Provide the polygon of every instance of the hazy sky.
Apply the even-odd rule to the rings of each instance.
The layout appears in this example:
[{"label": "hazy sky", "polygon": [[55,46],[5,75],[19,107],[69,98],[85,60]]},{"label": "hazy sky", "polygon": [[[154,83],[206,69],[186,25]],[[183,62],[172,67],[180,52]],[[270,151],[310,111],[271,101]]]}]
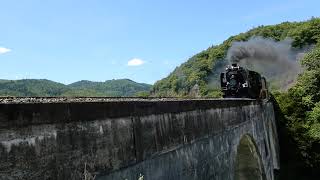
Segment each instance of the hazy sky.
[{"label": "hazy sky", "polygon": [[43,78],[65,83],[69,83],[80,80],[104,81],[109,79],[128,78],[139,82],[152,83],[166,76],[177,66],[184,62],[193,55],[209,47],[220,43],[231,35],[235,35],[260,25],[274,24],[286,21],[301,21],[320,16],[320,0],[283,1],[269,0],[262,1],[256,0],[247,1],[231,0],[220,1],[208,0],[118,0],[112,1],[108,0],[0,0],[0,79]]}]

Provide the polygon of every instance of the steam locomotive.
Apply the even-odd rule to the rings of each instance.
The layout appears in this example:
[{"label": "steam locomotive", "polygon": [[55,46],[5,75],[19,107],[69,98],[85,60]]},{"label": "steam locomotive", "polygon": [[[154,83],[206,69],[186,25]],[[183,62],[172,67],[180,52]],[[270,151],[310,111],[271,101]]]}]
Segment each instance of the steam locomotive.
[{"label": "steam locomotive", "polygon": [[258,73],[254,71],[251,71],[242,67],[241,67],[236,64],[231,64],[233,65],[228,65],[225,72],[220,75],[221,84],[221,88],[223,95],[224,98],[243,98],[260,99],[264,99],[268,98],[268,92],[267,88],[266,79],[263,77]]}]

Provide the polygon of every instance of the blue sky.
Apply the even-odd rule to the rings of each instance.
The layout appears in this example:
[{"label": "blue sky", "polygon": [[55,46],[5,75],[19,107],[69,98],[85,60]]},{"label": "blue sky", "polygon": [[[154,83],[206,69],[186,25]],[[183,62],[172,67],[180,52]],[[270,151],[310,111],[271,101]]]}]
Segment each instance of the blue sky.
[{"label": "blue sky", "polygon": [[245,1],[228,0],[224,1],[200,0],[113,0],[0,0],[0,79],[44,78],[68,84],[80,80],[104,81],[110,79],[129,78],[139,82],[152,83],[166,76],[177,66],[184,62],[193,55],[209,47],[220,43],[231,35],[235,35],[261,25],[274,24],[286,21],[301,21],[320,16],[320,0],[278,1],[274,0],[262,1],[255,0]]}]

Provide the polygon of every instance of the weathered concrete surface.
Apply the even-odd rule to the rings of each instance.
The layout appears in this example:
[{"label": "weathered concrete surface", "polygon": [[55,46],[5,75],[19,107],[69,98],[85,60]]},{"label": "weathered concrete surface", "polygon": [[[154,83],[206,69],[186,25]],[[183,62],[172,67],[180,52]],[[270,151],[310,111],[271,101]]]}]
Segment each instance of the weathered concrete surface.
[{"label": "weathered concrete surface", "polygon": [[237,151],[240,140],[244,135],[249,135],[255,144],[261,166],[265,175],[268,180],[274,179],[272,170],[279,168],[278,147],[273,108],[272,103],[247,100],[174,100],[168,101],[133,100],[127,101],[48,103],[4,103],[0,105],[0,179],[83,179],[84,168],[98,179],[137,179],[142,176],[146,179],[232,179],[236,179],[235,174]]}]

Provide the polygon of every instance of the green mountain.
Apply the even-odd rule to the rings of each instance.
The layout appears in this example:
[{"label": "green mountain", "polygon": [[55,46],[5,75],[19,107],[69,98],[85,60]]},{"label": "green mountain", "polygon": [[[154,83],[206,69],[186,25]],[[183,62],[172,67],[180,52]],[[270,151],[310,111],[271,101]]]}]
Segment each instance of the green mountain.
[{"label": "green mountain", "polygon": [[0,83],[0,95],[3,96],[58,96],[60,95],[64,92],[68,90],[68,88],[66,85],[52,81],[44,79],[24,79],[22,80],[1,80]]},{"label": "green mountain", "polygon": [[137,83],[133,81],[128,79],[110,80],[104,82],[80,81],[67,85],[44,79],[25,79],[21,80],[0,80],[0,96],[134,96],[142,92],[148,92],[152,86],[147,84],[141,83]]},{"label": "green mountain", "polygon": [[74,89],[79,90],[93,90],[97,92],[99,94],[103,94],[106,96],[132,96],[139,92],[150,91],[151,87],[151,85],[143,83],[137,83],[129,79],[121,79],[117,80],[108,80],[104,82],[100,82],[84,81],[86,80],[76,82],[69,85],[68,86],[72,88],[74,91]]},{"label": "green mountain", "polygon": [[303,22],[286,22],[275,25],[261,26],[252,29],[244,33],[241,33],[235,36],[230,37],[221,44],[209,47],[209,48],[193,56],[174,70],[169,76],[155,83],[153,89],[154,94],[158,96],[187,96],[192,88],[197,84],[199,87],[199,92],[201,96],[215,97],[219,96],[219,91],[217,86],[213,86],[209,83],[212,77],[218,76],[214,66],[222,60],[226,59],[227,52],[232,43],[236,41],[245,41],[255,36],[260,36],[266,38],[271,38],[277,41],[283,40],[289,37],[293,40],[292,45],[295,48],[303,47],[307,45],[317,44],[320,33],[320,18],[311,18],[313,19]]}]

